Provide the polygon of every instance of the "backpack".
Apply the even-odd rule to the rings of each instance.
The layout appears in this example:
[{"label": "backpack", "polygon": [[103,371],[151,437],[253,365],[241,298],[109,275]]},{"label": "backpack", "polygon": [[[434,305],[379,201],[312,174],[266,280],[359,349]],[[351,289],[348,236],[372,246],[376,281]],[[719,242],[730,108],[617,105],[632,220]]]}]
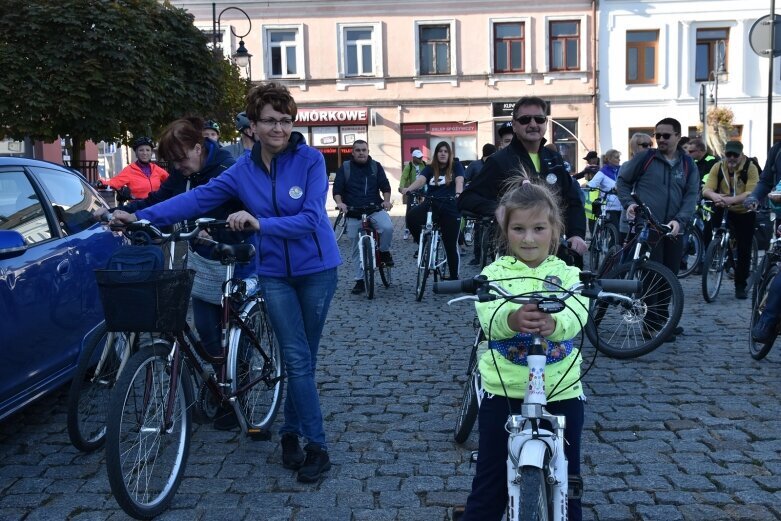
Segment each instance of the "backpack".
[{"label": "backpack", "polygon": [[[350,165],[352,161],[348,160],[343,163],[343,169],[345,177],[345,183],[349,182],[350,174]],[[376,176],[378,172],[377,162],[370,158],[370,162],[371,174],[372,176]]]},{"label": "backpack", "polygon": [[[646,152],[646,156],[640,167],[634,172],[633,183],[636,184],[638,176],[646,172],[656,155],[656,149],[651,148]],[[682,159],[684,178],[684,184],[687,181],[689,173],[689,163],[691,159],[688,155],[684,154]]]},{"label": "backpack", "polygon": [[[762,169],[757,158],[755,157],[747,157],[742,170],[739,174],[739,178],[744,185],[745,188],[748,178],[748,171],[749,167],[752,163],[756,166],[758,173],[761,173]],[[717,180],[716,193],[719,193],[721,182],[724,176],[720,168]]]}]

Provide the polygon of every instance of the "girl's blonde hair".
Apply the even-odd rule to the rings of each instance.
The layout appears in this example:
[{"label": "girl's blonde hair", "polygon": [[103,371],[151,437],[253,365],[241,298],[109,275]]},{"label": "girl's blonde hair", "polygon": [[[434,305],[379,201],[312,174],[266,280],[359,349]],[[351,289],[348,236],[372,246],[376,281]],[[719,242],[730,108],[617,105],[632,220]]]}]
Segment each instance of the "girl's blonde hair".
[{"label": "girl's blonde hair", "polygon": [[560,236],[564,227],[562,216],[560,210],[562,206],[556,194],[544,184],[531,180],[525,175],[519,175],[510,178],[506,184],[506,190],[500,200],[497,212],[497,221],[505,251],[507,247],[508,228],[511,213],[515,210],[538,210],[542,212],[547,212],[549,222],[551,226],[551,243],[549,249],[549,254],[555,254],[558,248]]},{"label": "girl's blonde hair", "polygon": [[[453,167],[454,159],[453,152],[450,145],[447,141],[440,141],[436,146],[434,150],[434,155],[433,160],[429,163],[433,171],[433,180],[438,180],[440,176],[445,176],[445,185],[450,185],[453,178]],[[447,163],[444,168],[441,168],[437,157],[440,148],[446,148],[449,154]]]}]

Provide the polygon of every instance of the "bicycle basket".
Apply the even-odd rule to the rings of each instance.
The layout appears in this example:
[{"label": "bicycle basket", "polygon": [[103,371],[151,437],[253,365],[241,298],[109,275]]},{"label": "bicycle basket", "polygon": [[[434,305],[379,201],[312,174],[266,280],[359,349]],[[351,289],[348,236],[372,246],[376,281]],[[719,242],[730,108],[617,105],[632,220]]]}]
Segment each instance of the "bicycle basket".
[{"label": "bicycle basket", "polygon": [[113,331],[175,332],[184,330],[195,271],[191,270],[153,270],[149,271],[131,270],[94,270],[103,307],[107,329]]}]

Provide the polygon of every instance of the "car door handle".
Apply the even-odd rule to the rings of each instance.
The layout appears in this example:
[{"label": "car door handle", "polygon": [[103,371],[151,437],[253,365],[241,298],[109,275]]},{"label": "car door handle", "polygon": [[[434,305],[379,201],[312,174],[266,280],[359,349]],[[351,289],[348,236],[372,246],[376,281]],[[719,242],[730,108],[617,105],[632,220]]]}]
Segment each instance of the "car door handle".
[{"label": "car door handle", "polygon": [[68,273],[69,272],[70,264],[69,260],[62,260],[57,266],[56,270],[59,275],[64,275]]}]

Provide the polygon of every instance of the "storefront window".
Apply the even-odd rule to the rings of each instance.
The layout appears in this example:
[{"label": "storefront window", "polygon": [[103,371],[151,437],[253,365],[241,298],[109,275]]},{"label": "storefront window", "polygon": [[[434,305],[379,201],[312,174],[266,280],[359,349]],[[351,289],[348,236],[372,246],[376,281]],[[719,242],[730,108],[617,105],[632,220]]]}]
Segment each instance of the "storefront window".
[{"label": "storefront window", "polygon": [[580,171],[577,169],[578,135],[578,119],[554,119],[552,122],[552,138],[557,150],[562,156],[565,162],[570,165],[570,173]]}]

